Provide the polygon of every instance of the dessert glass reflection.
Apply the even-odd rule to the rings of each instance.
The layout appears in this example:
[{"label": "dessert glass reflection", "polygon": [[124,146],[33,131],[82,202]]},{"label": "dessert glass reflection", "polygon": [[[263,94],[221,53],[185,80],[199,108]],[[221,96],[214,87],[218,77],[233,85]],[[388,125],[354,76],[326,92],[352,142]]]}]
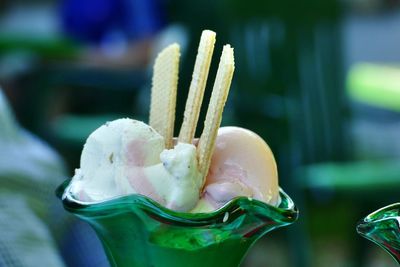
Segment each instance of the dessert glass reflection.
[{"label": "dessert glass reflection", "polygon": [[384,207],[370,214],[360,221],[357,225],[356,229],[359,234],[369,240],[373,242],[382,248],[386,251],[400,264],[400,203],[396,203],[391,205]]}]

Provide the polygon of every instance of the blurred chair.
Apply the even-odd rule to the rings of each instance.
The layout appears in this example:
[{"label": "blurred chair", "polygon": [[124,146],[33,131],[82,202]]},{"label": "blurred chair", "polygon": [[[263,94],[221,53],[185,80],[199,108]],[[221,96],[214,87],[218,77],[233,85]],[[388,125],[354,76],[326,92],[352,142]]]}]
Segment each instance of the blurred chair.
[{"label": "blurred chair", "polygon": [[[307,165],[299,169],[297,176],[298,186],[311,195],[313,199],[322,202],[347,201],[347,224],[343,227],[355,227],[356,222],[371,211],[392,203],[399,201],[398,192],[400,185],[400,167],[398,163],[400,154],[400,148],[397,141],[397,137],[400,132],[400,81],[398,77],[400,69],[393,67],[362,63],[354,66],[350,69],[347,79],[347,91],[351,101],[352,117],[348,122],[352,143],[352,160],[343,163],[329,162]],[[352,251],[354,266],[367,266],[367,243],[358,237],[354,230],[346,237]]]}]

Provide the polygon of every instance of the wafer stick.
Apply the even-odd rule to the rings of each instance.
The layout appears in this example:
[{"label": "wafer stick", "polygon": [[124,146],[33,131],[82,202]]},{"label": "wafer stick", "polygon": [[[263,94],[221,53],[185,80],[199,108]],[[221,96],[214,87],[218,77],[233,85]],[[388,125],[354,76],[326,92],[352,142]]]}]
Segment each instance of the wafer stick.
[{"label": "wafer stick", "polygon": [[208,75],[215,42],[216,33],[205,29],[202,33],[198,50],[188,96],[186,103],[183,122],[180,131],[178,139],[179,142],[187,143],[191,143],[194,137],[199,116],[200,110]]},{"label": "wafer stick", "polygon": [[151,97],[150,114],[149,123],[158,133],[164,137],[166,148],[173,148],[173,135],[175,115],[176,101],[177,88],[179,67],[180,49],[179,45],[175,43],[167,47],[158,54],[154,66],[152,84]]},{"label": "wafer stick", "polygon": [[226,44],[223,49],[219,64],[218,70],[216,76],[210,101],[207,112],[203,130],[197,148],[197,152],[199,163],[199,169],[205,180],[210,164],[211,158],[213,153],[217,132],[220,126],[222,118],[222,114],[232,80],[234,69],[234,59],[233,48]]}]

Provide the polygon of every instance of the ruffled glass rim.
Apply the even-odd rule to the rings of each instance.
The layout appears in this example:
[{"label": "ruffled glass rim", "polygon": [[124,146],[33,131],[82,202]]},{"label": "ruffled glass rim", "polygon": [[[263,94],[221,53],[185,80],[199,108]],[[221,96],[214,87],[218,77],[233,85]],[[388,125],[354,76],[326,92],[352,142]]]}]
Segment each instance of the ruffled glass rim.
[{"label": "ruffled glass rim", "polygon": [[[115,213],[120,213],[132,211],[134,209],[140,209],[156,219],[179,225],[188,227],[193,226],[203,226],[211,224],[215,224],[228,223],[235,214],[252,213],[261,219],[270,220],[271,219],[282,226],[290,224],[297,220],[298,216],[298,210],[291,198],[281,189],[279,192],[281,200],[280,204],[276,207],[260,201],[246,197],[238,197],[233,199],[220,208],[212,212],[206,213],[199,213],[179,212],[168,209],[151,199],[143,195],[135,194],[120,197],[98,202],[83,202],[76,199],[67,191],[71,180],[67,180],[57,188],[56,194],[62,201],[64,208],[68,211],[78,216],[89,218],[94,218],[104,216]],[[225,219],[228,212],[229,220]]]}]

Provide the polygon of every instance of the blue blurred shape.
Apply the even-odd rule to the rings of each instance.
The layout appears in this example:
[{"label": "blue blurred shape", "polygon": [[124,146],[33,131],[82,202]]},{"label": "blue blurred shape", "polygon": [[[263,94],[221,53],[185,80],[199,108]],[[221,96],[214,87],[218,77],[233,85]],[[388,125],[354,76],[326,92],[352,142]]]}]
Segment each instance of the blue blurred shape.
[{"label": "blue blurred shape", "polygon": [[123,33],[126,39],[133,40],[144,38],[155,33],[163,26],[164,22],[163,8],[160,0],[87,0],[83,1],[79,0],[63,0],[61,6],[61,14],[64,31],[72,37],[79,40],[89,42],[100,43],[112,36],[116,34],[114,32]]}]

